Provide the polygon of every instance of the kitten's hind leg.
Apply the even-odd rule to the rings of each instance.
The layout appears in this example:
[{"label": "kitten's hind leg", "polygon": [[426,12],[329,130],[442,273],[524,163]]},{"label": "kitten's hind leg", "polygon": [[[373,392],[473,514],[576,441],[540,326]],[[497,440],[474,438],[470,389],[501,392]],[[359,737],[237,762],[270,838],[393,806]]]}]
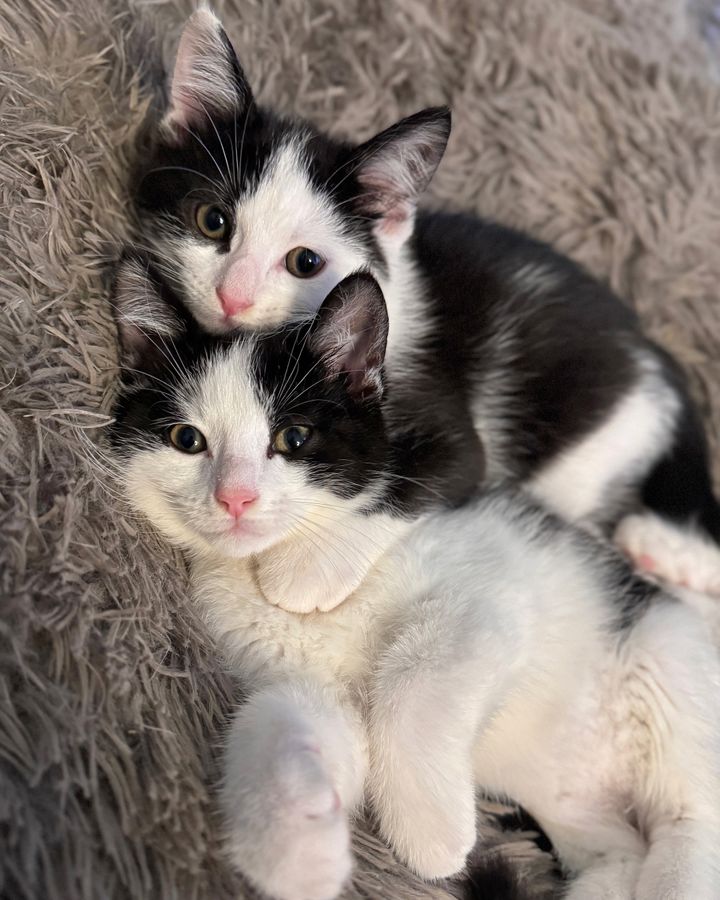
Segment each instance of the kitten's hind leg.
[{"label": "kitten's hind leg", "polygon": [[685,587],[698,592],[720,596],[720,547],[706,535],[691,527],[678,524],[649,512],[626,516],[618,525],[614,538],[615,542],[638,570],[676,586]]},{"label": "kitten's hind leg", "polygon": [[655,604],[636,626],[629,639],[625,683],[632,688],[634,720],[643,727],[644,751],[636,756],[635,767],[641,779],[636,804],[639,819],[649,847],[639,877],[635,900],[716,900],[720,895],[720,717],[717,710],[720,677],[717,650],[708,640],[705,624],[682,604],[668,601]]},{"label": "kitten's hind leg", "polygon": [[713,595],[720,595],[720,506],[713,493],[707,444],[701,420],[687,398],[683,397],[684,404],[676,424],[672,444],[649,472],[641,488],[641,500],[647,511],[640,515],[632,515],[621,521],[616,532],[616,542],[640,570],[659,577],[670,583]]},{"label": "kitten's hind leg", "polygon": [[650,835],[650,848],[640,874],[634,900],[716,900],[720,894],[720,835],[717,830],[709,830],[706,823],[694,821],[688,818],[673,819],[669,818],[652,828]]},{"label": "kitten's hind leg", "polygon": [[570,881],[562,900],[635,900],[635,887],[646,850],[644,842],[636,830],[615,815],[604,819],[599,812],[596,816],[583,816],[582,821],[573,827],[566,823],[542,823],[565,870],[576,875]]},{"label": "kitten's hind leg", "polygon": [[640,863],[640,857],[627,855],[607,858],[583,871],[581,875],[571,882],[562,900],[635,900],[634,886],[637,880]]}]

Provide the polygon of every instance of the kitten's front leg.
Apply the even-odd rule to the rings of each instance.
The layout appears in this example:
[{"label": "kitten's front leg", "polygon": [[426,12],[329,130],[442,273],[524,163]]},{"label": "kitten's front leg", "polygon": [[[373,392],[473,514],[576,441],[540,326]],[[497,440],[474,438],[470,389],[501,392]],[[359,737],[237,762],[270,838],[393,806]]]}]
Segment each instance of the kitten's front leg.
[{"label": "kitten's front leg", "polygon": [[361,796],[366,767],[364,737],[354,717],[338,703],[332,692],[310,682],[278,685],[255,693],[235,716],[225,750],[222,800],[227,830],[227,843],[234,865],[259,888],[279,900],[331,900],[339,894],[352,869],[348,817]]},{"label": "kitten's front leg", "polygon": [[479,721],[484,709],[485,684],[472,642],[462,631],[462,613],[451,623],[461,603],[449,604],[439,601],[436,616],[429,612],[430,603],[422,612],[423,619],[402,632],[387,651],[372,689],[369,732],[371,768],[369,779],[370,794],[382,834],[401,859],[423,878],[434,879],[450,876],[461,870],[476,841],[476,811],[472,752]]}]

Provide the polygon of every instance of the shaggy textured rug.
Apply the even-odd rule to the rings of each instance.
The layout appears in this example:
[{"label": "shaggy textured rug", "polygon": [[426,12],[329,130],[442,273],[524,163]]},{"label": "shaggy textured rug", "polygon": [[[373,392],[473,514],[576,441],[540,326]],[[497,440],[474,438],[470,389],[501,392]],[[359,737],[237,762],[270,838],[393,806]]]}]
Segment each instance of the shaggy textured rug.
[{"label": "shaggy textured rug", "polygon": [[[158,101],[163,69],[190,4],[177,0],[0,0],[0,299],[0,591],[0,894],[13,900],[68,900],[238,898],[250,895],[221,859],[213,797],[219,741],[235,692],[188,600],[184,564],[141,522],[124,511],[103,463],[103,431],[116,389],[115,337],[107,299],[107,268],[127,230],[126,175],[148,107]],[[650,332],[687,365],[716,447],[720,426],[720,253],[720,75],[713,58],[720,20],[712,4],[674,0],[235,0],[218,6],[261,98],[359,138],[424,105],[448,102],[455,112],[449,151],[432,187],[432,202],[477,210],[551,241],[593,269],[638,308]],[[365,829],[356,838],[360,865],[349,896],[372,898],[447,897],[446,890],[416,882]],[[550,861],[520,834],[505,836],[490,828],[487,840],[520,862],[527,882],[545,895]]]}]

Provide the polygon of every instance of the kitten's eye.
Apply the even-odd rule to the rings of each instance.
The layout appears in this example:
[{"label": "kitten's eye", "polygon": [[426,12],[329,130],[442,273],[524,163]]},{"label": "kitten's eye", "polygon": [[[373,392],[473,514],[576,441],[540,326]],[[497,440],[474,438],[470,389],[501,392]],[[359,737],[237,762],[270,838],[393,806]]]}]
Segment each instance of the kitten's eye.
[{"label": "kitten's eye", "polygon": [[274,451],[284,454],[291,454],[302,446],[309,438],[312,432],[311,427],[300,425],[291,425],[277,432],[273,438],[272,447]]},{"label": "kitten's eye", "polygon": [[195,215],[195,222],[200,232],[205,236],[213,240],[221,240],[225,238],[229,232],[230,228],[230,218],[226,212],[219,206],[211,204],[202,204],[196,208]]},{"label": "kitten's eye", "polygon": [[319,273],[325,265],[324,259],[314,251],[305,247],[296,247],[287,254],[285,261],[287,270],[293,275],[299,278],[306,278],[311,277]]},{"label": "kitten's eye", "polygon": [[192,425],[181,423],[170,427],[167,432],[167,436],[170,443],[177,449],[184,453],[191,454],[196,454],[202,452],[207,449],[206,439],[200,431]]}]

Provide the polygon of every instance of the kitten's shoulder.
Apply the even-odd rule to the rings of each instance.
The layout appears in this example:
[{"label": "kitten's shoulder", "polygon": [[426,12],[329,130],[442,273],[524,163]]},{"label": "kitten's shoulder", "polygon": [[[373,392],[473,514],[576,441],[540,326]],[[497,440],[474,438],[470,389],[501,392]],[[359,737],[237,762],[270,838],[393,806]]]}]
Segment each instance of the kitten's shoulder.
[{"label": "kitten's shoulder", "polygon": [[551,245],[513,228],[468,213],[421,210],[418,215],[412,242],[413,259],[420,270],[446,301],[456,287],[466,295],[469,290],[483,290],[485,302],[492,301],[494,296],[503,306],[509,301],[532,300],[532,309],[542,308],[545,301],[552,303],[554,314],[558,313],[558,301],[571,300],[576,317],[581,307],[585,316],[597,315],[598,301],[604,318],[610,314],[617,324],[628,325],[636,321],[633,312],[620,301],[607,286],[578,263],[554,249]]}]

